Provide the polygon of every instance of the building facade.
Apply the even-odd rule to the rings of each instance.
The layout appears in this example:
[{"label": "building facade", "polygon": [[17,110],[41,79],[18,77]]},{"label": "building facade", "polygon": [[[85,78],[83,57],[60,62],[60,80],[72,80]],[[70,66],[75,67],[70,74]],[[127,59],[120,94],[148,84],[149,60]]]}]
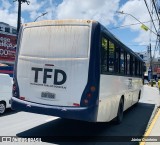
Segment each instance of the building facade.
[{"label": "building facade", "polygon": [[[150,80],[151,78],[156,80],[159,79],[160,79],[160,57],[156,58],[152,58],[152,60],[151,60],[149,52],[146,51],[146,52],[137,53],[144,61],[146,65],[146,69],[147,68],[145,73],[144,76],[145,79]],[[151,67],[152,69],[152,75],[151,72]]]}]

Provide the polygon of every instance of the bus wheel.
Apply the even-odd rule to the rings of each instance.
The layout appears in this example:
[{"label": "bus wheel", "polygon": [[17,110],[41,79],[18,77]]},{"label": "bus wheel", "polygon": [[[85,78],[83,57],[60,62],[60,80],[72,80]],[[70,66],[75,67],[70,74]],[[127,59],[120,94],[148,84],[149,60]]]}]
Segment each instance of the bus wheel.
[{"label": "bus wheel", "polygon": [[6,106],[4,102],[0,102],[0,115],[4,113],[6,109]]},{"label": "bus wheel", "polygon": [[123,98],[121,98],[119,104],[119,106],[116,119],[115,122],[116,120],[116,124],[120,124],[122,122],[123,118],[123,114],[124,102]]},{"label": "bus wheel", "polygon": [[141,97],[141,91],[139,91],[137,103],[136,101],[135,106],[137,105]]},{"label": "bus wheel", "polygon": [[139,91],[138,99],[138,103],[141,97],[141,91]]}]

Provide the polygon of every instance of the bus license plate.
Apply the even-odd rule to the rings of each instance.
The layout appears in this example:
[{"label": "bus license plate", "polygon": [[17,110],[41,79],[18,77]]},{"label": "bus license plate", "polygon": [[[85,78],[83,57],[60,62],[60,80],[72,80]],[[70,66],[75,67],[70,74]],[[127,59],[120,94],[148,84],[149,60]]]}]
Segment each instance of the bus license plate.
[{"label": "bus license plate", "polygon": [[41,98],[50,99],[55,99],[55,94],[54,93],[46,92],[42,92],[41,94]]}]

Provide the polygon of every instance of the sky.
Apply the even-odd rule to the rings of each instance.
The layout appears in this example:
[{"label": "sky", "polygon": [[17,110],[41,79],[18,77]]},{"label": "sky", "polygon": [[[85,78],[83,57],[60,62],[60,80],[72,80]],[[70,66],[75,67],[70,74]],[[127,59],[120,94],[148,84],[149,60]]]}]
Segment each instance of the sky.
[{"label": "sky", "polygon": [[[155,30],[148,12],[144,0],[29,0],[31,4],[23,3],[22,6],[22,12],[21,19],[22,23],[33,22],[38,17],[42,15],[42,13],[47,12],[47,14],[37,19],[37,21],[55,19],[92,19],[98,21],[102,24],[121,41],[130,48],[134,51],[139,52],[143,52],[147,50],[147,46],[151,43],[153,51],[155,49],[156,39],[156,35],[148,30],[147,32],[141,28],[141,24],[137,24],[138,20],[143,23],[155,32]],[[0,22],[4,22],[16,27],[17,25],[17,20],[18,2],[13,0],[0,0]],[[153,18],[157,31],[158,29],[158,23],[157,18],[155,12],[153,12]],[[117,13],[117,11],[122,11],[131,15]],[[150,0],[146,0],[150,9],[151,7]],[[135,18],[131,17],[134,16]]]}]

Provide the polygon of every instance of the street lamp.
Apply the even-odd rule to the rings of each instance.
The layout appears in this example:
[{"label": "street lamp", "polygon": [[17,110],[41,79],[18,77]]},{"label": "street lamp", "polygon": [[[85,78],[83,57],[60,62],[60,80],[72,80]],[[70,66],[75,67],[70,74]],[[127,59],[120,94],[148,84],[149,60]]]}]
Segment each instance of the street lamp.
[{"label": "street lamp", "polygon": [[49,12],[45,12],[43,13],[34,20],[34,22],[38,20],[37,19],[47,14]]},{"label": "street lamp", "polygon": [[125,13],[122,11],[116,11],[116,13],[129,15],[130,16],[132,17],[144,26],[153,33],[157,36],[157,35],[158,34],[153,31],[143,23],[131,14],[127,13]]}]

